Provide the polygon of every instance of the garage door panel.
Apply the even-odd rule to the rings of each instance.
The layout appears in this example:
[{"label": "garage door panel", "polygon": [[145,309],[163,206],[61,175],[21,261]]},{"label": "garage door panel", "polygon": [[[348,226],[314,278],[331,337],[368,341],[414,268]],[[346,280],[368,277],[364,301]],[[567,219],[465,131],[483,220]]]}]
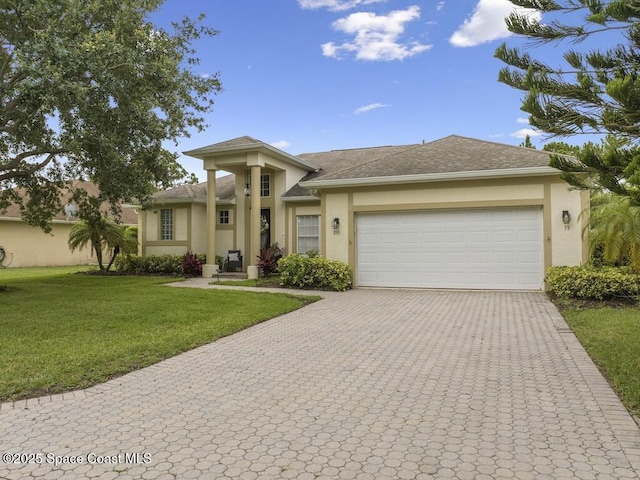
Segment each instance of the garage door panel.
[{"label": "garage door panel", "polygon": [[445,288],[476,288],[541,289],[543,279],[542,208],[502,208],[492,209],[416,212],[403,212],[388,214],[361,214],[356,217],[356,244],[357,280],[359,286],[383,286]]},{"label": "garage door panel", "polygon": [[512,244],[516,236],[516,232],[510,231],[498,230],[500,231],[494,231],[492,235],[493,241],[497,243],[507,243]]},{"label": "garage door panel", "polygon": [[516,260],[516,254],[512,252],[505,252],[498,255],[494,255],[493,258],[493,262],[496,264],[502,264],[513,265]]},{"label": "garage door panel", "polygon": [[540,238],[540,232],[535,230],[526,229],[522,229],[517,232],[517,237],[519,242],[530,242],[535,243],[539,242]]},{"label": "garage door panel", "polygon": [[477,264],[486,264],[490,263],[493,259],[493,255],[487,252],[468,252],[467,259],[468,263],[472,265]]}]

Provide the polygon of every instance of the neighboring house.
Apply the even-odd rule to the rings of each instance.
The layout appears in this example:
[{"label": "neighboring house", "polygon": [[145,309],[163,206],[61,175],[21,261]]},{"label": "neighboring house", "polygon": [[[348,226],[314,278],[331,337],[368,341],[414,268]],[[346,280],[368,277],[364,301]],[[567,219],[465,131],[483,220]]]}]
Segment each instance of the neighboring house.
[{"label": "neighboring house", "polygon": [[[0,214],[0,245],[7,254],[0,266],[17,267],[81,265],[95,263],[96,259],[89,247],[71,253],[67,242],[72,226],[77,220],[77,208],[68,202],[70,194],[64,192],[61,199],[64,207],[53,219],[51,233],[45,233],[39,228],[28,225],[21,218],[19,206],[14,204],[9,206],[6,212]],[[121,221],[126,225],[137,225],[138,219],[134,209],[123,209]],[[74,186],[82,186],[90,195],[98,195],[98,188],[91,182],[79,182],[74,182]],[[108,209],[106,204],[103,209]]]},{"label": "neighboring house", "polygon": [[[193,252],[208,254],[203,276],[214,275],[213,254],[224,255],[231,249],[243,250],[245,268],[251,278],[257,275],[256,261],[260,246],[277,242],[288,253],[302,253],[317,248],[324,257],[345,262],[353,268],[355,286],[505,289],[542,289],[546,268],[553,265],[578,265],[585,261],[587,249],[581,234],[584,221],[579,215],[588,205],[588,194],[572,190],[549,165],[549,153],[452,135],[429,143],[331,151],[293,156],[251,137],[241,137],[184,153],[202,160],[208,182],[193,186],[183,186],[156,194],[157,210],[141,212],[139,224],[142,254]],[[216,179],[217,170],[233,173]]]}]

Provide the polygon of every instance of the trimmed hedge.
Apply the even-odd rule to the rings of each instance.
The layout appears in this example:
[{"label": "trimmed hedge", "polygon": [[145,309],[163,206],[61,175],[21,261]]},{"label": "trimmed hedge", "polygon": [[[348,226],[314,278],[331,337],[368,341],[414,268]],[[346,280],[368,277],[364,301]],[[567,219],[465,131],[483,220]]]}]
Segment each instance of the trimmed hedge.
[{"label": "trimmed hedge", "polygon": [[607,300],[615,298],[636,298],[640,293],[640,275],[632,273],[629,269],[612,267],[599,267],[584,266],[580,267],[550,267],[545,280],[549,292],[561,298],[567,298],[587,300]]},{"label": "trimmed hedge", "polygon": [[278,261],[278,271],[280,272],[281,286],[303,289],[310,289],[344,291],[351,288],[352,282],[352,275],[351,268],[345,263],[335,260],[329,260],[319,256],[311,256],[295,254],[291,254]]},{"label": "trimmed hedge", "polygon": [[[156,275],[173,275],[177,276],[186,275],[195,275],[198,273],[193,271],[188,261],[204,263],[205,259],[205,255],[196,255],[188,253],[174,255],[170,254],[142,256],[134,255],[119,255],[115,261],[115,267],[118,272],[125,273],[143,275],[147,274]],[[183,268],[186,266],[188,271]]]}]

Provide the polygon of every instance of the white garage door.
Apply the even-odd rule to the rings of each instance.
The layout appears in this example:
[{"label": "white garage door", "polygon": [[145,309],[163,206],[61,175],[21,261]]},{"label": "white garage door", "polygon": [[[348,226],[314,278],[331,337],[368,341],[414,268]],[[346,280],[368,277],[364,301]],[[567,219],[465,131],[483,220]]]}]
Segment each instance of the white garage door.
[{"label": "white garage door", "polygon": [[356,219],[356,248],[357,282],[358,286],[446,288],[511,289],[542,289],[543,279],[542,208],[509,208],[407,212],[372,214],[357,214]]}]

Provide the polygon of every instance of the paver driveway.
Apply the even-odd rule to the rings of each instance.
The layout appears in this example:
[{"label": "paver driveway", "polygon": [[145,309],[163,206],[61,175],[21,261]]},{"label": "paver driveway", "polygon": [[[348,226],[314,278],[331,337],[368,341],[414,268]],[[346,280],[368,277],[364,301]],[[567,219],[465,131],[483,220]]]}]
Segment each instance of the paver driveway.
[{"label": "paver driveway", "polygon": [[[172,479],[177,478],[302,479],[553,478],[638,478],[640,467],[640,431],[542,293],[358,290],[330,296],[318,303],[146,369],[84,391],[0,408],[0,444],[4,453],[42,454],[42,464],[0,464],[0,477],[12,479],[35,478]],[[79,456],[80,465],[64,457],[55,467],[55,456]]]}]

